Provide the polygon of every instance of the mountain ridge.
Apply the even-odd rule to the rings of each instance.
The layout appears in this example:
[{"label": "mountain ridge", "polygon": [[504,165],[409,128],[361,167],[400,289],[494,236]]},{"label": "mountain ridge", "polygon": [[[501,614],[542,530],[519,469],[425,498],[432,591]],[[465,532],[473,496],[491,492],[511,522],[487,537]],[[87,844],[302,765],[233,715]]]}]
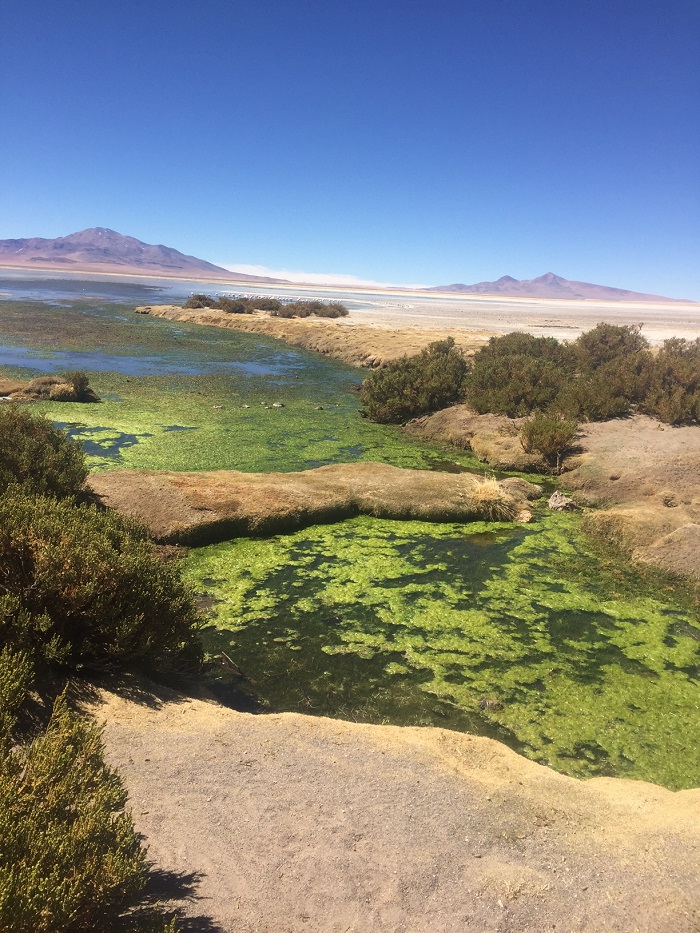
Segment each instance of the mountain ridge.
[{"label": "mountain ridge", "polygon": [[468,285],[460,283],[427,288],[423,291],[457,294],[512,297],[586,300],[691,302],[692,299],[671,298],[653,294],[641,293],[629,290],[566,279],[551,272],[547,272],[543,275],[530,280],[518,280],[506,274],[495,281],[486,281]]},{"label": "mountain ridge", "polygon": [[144,243],[134,237],[124,235],[105,227],[95,227],[53,239],[38,237],[0,240],[0,267],[83,272],[100,272],[180,278],[203,278],[232,282],[249,282],[284,283],[284,280],[232,272],[196,257],[184,254],[174,248]]}]

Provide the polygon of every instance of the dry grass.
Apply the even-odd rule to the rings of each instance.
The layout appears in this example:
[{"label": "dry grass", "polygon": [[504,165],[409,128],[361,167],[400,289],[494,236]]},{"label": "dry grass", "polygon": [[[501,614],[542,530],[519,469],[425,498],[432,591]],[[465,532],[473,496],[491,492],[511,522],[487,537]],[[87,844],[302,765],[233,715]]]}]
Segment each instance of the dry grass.
[{"label": "dry grass", "polygon": [[514,498],[504,489],[494,477],[488,477],[475,485],[472,490],[470,496],[471,503],[474,509],[485,521],[511,521],[515,519],[520,507]]}]

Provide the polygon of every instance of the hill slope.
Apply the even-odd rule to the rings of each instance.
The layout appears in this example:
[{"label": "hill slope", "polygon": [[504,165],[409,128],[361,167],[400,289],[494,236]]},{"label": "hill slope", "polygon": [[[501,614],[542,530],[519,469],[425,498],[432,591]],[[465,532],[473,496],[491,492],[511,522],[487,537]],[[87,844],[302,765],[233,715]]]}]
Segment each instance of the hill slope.
[{"label": "hill slope", "polygon": [[458,294],[497,295],[508,297],[605,300],[612,301],[683,301],[687,299],[676,299],[601,285],[564,279],[551,272],[531,280],[519,280],[507,275],[493,282],[480,282],[472,285],[456,284],[429,288],[425,291],[434,292],[438,291]]},{"label": "hill slope", "polygon": [[206,278],[211,280],[276,282],[281,281],[230,272],[221,267],[162,245],[151,245],[129,236],[125,236],[107,228],[96,227],[54,239],[34,238],[0,240],[0,267],[25,268],[82,272],[101,272],[186,278]]}]

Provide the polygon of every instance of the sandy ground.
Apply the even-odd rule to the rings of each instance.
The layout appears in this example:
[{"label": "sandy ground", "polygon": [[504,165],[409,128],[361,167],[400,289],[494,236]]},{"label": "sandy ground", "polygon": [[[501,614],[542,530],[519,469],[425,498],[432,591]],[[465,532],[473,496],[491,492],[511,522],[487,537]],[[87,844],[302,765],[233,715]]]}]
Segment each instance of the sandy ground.
[{"label": "sandy ground", "polygon": [[606,779],[578,781],[534,764],[492,740],[440,730],[361,725],[292,714],[254,716],[159,689],[147,694],[139,687],[123,695],[104,692],[92,711],[106,723],[107,756],[125,777],[136,822],[175,906],[186,915],[185,930],[260,933],[539,933],[546,930],[696,933],[700,927],[700,791],[671,792],[645,783]]}]

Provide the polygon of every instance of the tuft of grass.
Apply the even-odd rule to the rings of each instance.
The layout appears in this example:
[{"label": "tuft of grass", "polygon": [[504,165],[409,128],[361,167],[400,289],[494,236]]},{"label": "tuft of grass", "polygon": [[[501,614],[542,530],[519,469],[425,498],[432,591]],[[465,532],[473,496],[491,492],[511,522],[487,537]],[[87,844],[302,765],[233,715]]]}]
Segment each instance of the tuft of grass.
[{"label": "tuft of grass", "polygon": [[499,483],[494,477],[486,477],[475,485],[470,495],[471,502],[475,510],[484,521],[511,521],[515,519],[519,509],[517,502]]}]

